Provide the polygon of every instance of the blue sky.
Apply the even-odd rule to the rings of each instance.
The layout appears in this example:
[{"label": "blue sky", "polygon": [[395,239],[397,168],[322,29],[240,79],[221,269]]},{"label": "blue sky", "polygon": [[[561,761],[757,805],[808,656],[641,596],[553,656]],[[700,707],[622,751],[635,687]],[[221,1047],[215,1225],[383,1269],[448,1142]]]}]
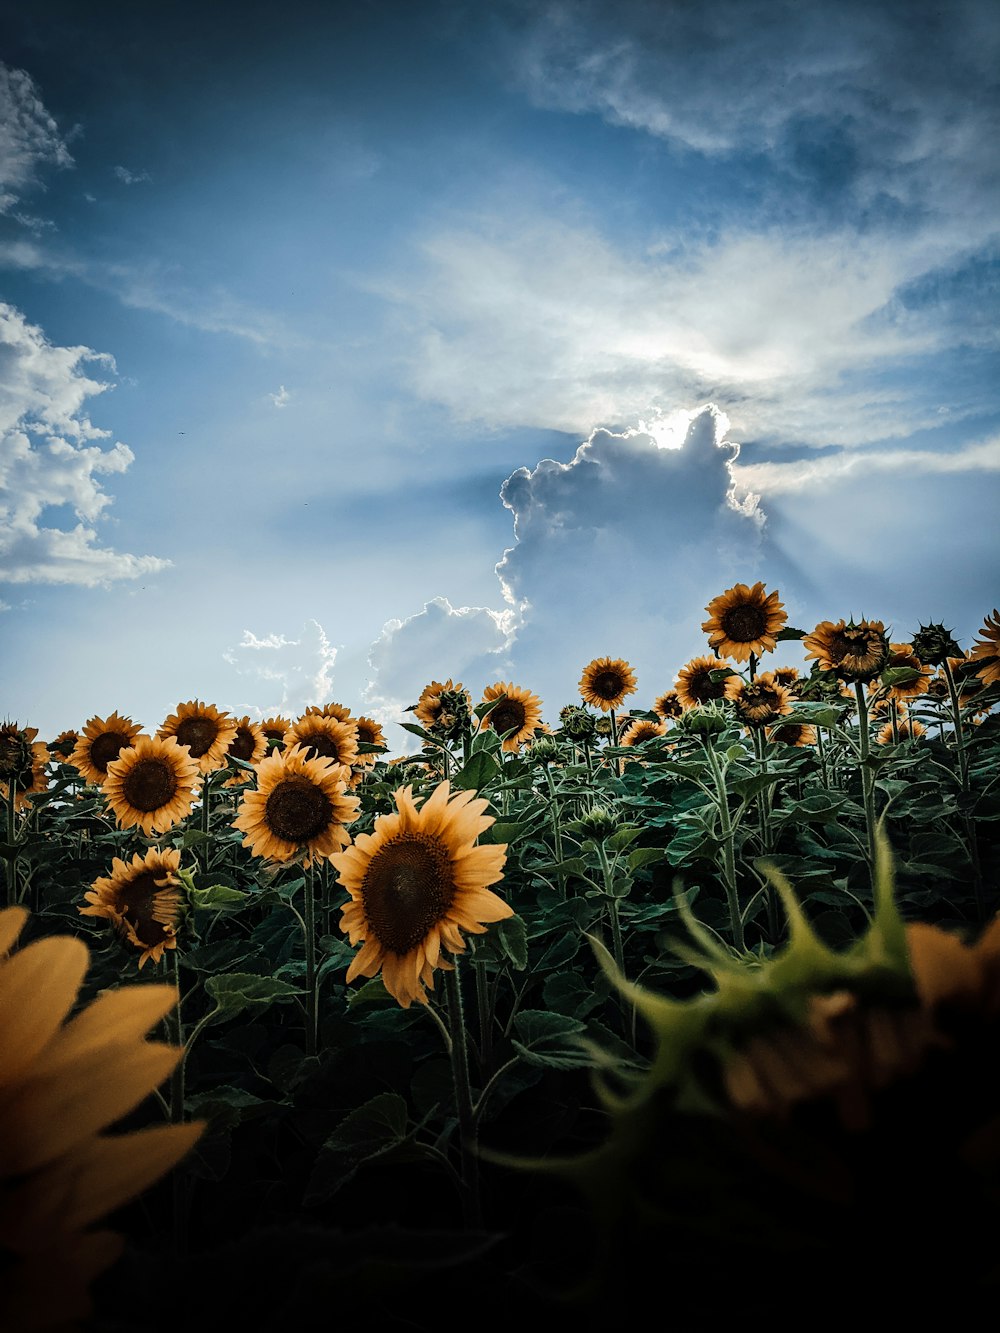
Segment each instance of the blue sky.
[{"label": "blue sky", "polygon": [[3,1],[0,32],[0,711],[47,736],[118,708],[151,730],[190,697],[255,717],[334,699],[392,724],[430,679],[459,678],[475,693],[509,679],[539,693],[553,722],[593,656],[625,656],[639,673],[638,705],[647,705],[706,644],[700,626],[708,599],[739,580],[779,588],[793,624],[868,615],[905,640],[922,620],[943,619],[967,647],[998,598],[1000,122],[1000,12],[991,0],[952,4],[723,2],[425,3],[146,5]]}]

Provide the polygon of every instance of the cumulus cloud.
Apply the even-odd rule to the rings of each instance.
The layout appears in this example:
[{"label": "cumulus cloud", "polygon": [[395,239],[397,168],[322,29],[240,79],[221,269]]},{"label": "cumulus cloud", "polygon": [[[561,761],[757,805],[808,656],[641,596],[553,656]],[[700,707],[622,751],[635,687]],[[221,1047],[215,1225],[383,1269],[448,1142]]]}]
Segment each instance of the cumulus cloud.
[{"label": "cumulus cloud", "polygon": [[[156,572],[170,563],[162,559],[117,552],[101,544],[97,526],[113,498],[103,490],[100,478],[124,472],[135,459],[131,449],[119,442],[108,448],[93,442],[107,438],[108,433],[94,426],[84,410],[87,399],[108,389],[108,382],[91,378],[82,367],[90,364],[113,370],[113,361],[85,347],[55,347],[13,307],[0,303],[0,578],[8,582],[68,583],[91,586]],[[79,521],[69,530],[44,524],[46,510],[64,505]]]},{"label": "cumulus cloud", "polygon": [[148,172],[144,171],[136,173],[121,165],[116,165],[113,169],[114,174],[120,182],[128,186],[148,181],[151,179]]},{"label": "cumulus cloud", "polygon": [[0,62],[0,213],[8,212],[25,191],[35,186],[39,167],[46,164],[62,167],[72,167],[73,160],[55,121],[44,105],[34,82],[24,70],[13,69]]},{"label": "cumulus cloud", "polygon": [[[445,596],[426,602],[421,611],[407,618],[388,620],[368,653],[372,674],[365,692],[366,707],[382,724],[408,720],[404,710],[417,700],[424,686],[434,680],[460,680],[477,700],[483,688],[508,673],[513,616],[509,608],[502,611],[481,607],[453,607]],[[414,748],[409,739],[403,743]]]},{"label": "cumulus cloud", "polygon": [[[260,720],[272,714],[281,714],[293,720],[304,712],[306,707],[332,702],[333,672],[338,650],[330,641],[322,625],[312,618],[304,623],[300,636],[294,640],[274,633],[259,637],[250,630],[244,630],[240,644],[224,653],[224,660],[234,668],[238,675],[248,677],[254,682],[253,701],[236,709]],[[268,701],[263,704],[259,702],[262,695]]]},{"label": "cumulus cloud", "polygon": [[275,408],[280,409],[285,408],[291,399],[291,394],[282,383],[277,393],[269,393],[267,396]]}]

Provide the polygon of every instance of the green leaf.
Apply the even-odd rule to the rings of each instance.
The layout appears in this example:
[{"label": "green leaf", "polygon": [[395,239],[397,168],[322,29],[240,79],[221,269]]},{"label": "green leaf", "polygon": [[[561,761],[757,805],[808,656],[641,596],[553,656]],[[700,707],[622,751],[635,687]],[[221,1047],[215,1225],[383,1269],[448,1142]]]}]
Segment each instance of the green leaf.
[{"label": "green leaf", "polygon": [[526,924],[520,916],[515,915],[501,921],[489,929],[489,934],[495,934],[504,953],[516,970],[521,971],[526,969],[528,962],[528,946]]},{"label": "green leaf", "polygon": [[807,632],[790,626],[786,626],[779,631],[775,636],[776,641],[780,642],[783,641],[800,640],[805,638]]},{"label": "green leaf", "polygon": [[388,1001],[396,1002],[385,989],[380,973],[356,990],[350,990],[348,997],[348,1005],[349,1009],[373,1003],[384,1003]]},{"label": "green leaf", "polygon": [[664,848],[639,848],[630,853],[628,857],[628,864],[631,870],[635,870],[647,865],[653,864],[664,859],[666,853]]},{"label": "green leaf", "polygon": [[220,1009],[214,1021],[225,1021],[246,1010],[265,1010],[275,1003],[286,1003],[302,995],[299,989],[281,980],[247,973],[231,973],[206,978],[204,985],[207,992],[216,1002]]},{"label": "green leaf", "polygon": [[382,1156],[407,1141],[408,1111],[406,1100],[396,1093],[387,1092],[378,1095],[349,1113],[326,1140],[315,1165],[305,1192],[304,1203],[308,1206],[328,1199],[350,1180],[363,1162]]},{"label": "green leaf", "polygon": [[181,843],[182,849],[189,849],[194,846],[201,844],[209,840],[210,835],[199,829],[190,828],[184,831]]},{"label": "green leaf", "polygon": [[641,827],[625,825],[621,827],[607,840],[610,847],[616,851],[621,851],[628,847],[643,831]]},{"label": "green leaf", "polygon": [[236,911],[250,898],[249,894],[222,884],[215,884],[204,889],[194,888],[188,893],[195,909],[217,911]]},{"label": "green leaf", "polygon": [[543,1010],[524,1010],[515,1019],[515,1028],[519,1037],[511,1042],[520,1055],[531,1064],[546,1068],[565,1069],[584,1067],[591,1063],[591,1057],[581,1044],[580,1038],[586,1027],[579,1019],[566,1015]]},{"label": "green leaf", "polygon": [[452,779],[451,785],[453,789],[480,791],[500,772],[499,764],[493,756],[481,750],[471,756],[469,761]]}]

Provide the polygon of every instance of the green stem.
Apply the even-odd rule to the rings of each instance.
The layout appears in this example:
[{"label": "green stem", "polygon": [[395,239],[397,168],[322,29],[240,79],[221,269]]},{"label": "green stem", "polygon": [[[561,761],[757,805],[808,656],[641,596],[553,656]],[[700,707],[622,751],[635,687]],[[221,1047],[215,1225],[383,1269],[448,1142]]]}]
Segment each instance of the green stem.
[{"label": "green stem", "polygon": [[866,824],[870,876],[874,889],[877,849],[874,798],[874,773],[870,763],[871,750],[868,711],[862,682],[855,681],[855,693],[858,712],[859,746],[863,799]]},{"label": "green stem", "polygon": [[548,765],[544,764],[542,769],[547,788],[549,800],[549,811],[553,835],[554,855],[558,866],[557,873],[560,896],[565,899],[567,895],[565,871],[561,868],[561,864],[564,859],[560,815],[555,783]]},{"label": "green stem", "polygon": [[450,1051],[455,1099],[459,1127],[464,1220],[467,1227],[479,1228],[482,1222],[479,1186],[478,1127],[473,1104],[469,1072],[467,1035],[465,1025],[457,956],[454,960],[454,969],[445,973],[450,1041]]},{"label": "green stem", "polygon": [[707,737],[703,743],[715,781],[723,844],[723,861],[724,881],[730,917],[730,925],[735,946],[740,951],[745,950],[745,943],[742,917],[740,908],[735,864],[734,835],[730,816],[725,776],[711,738]]},{"label": "green stem", "polygon": [[[609,711],[610,731],[609,740],[611,747],[617,746],[617,724],[615,711],[612,707]],[[613,761],[613,770],[616,776],[621,776],[621,764],[619,758],[615,757]]]},{"label": "green stem", "polygon": [[[756,794],[756,808],[761,855],[766,857],[771,850],[770,843],[769,811],[770,789],[764,788]],[[778,935],[778,918],[776,898],[776,891],[768,879],[765,884],[764,889],[768,926],[768,933],[772,943],[777,943]],[[762,728],[756,726],[753,730],[753,743],[759,773],[763,775],[766,771],[765,737]],[[755,662],[751,653],[751,666]]]},{"label": "green stem", "polygon": [[16,905],[19,900],[17,885],[17,870],[16,865],[18,852],[16,838],[16,782],[12,774],[7,785],[8,789],[5,803],[6,813],[6,830],[7,842],[10,849],[5,859],[6,898],[8,907]]},{"label": "green stem", "polygon": [[305,1011],[305,1047],[307,1056],[315,1056],[317,1049],[318,1017],[318,1001],[316,977],[315,922],[315,893],[314,874],[312,866],[304,867],[304,890],[303,933],[304,938],[306,998]]},{"label": "green stem", "polygon": [[[959,758],[959,771],[962,794],[966,799],[970,796],[969,762],[963,725],[960,698],[952,669],[946,656],[943,664],[952,707],[956,750]],[[982,869],[979,856],[977,832],[970,814],[966,810],[962,815],[966,833],[966,841],[973,873],[973,881],[979,919],[983,923],[986,913]]]}]

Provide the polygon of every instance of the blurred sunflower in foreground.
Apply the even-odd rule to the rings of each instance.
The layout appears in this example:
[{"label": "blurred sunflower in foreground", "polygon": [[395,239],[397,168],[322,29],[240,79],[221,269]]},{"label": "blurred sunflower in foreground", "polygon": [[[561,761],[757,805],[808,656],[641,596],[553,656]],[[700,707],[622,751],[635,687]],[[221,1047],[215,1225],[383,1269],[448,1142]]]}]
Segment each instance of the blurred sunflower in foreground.
[{"label": "blurred sunflower in foreground", "polygon": [[674,947],[709,976],[713,988],[690,999],[668,998],[623,980],[603,946],[594,943],[605,972],[653,1033],[648,1066],[636,1072],[605,1051],[596,1085],[611,1125],[604,1144],[578,1158],[521,1164],[560,1176],[583,1198],[586,1239],[558,1277],[562,1300],[594,1317],[596,1328],[619,1306],[624,1271],[635,1307],[668,1291],[671,1314],[741,1312],[764,1281],[783,1309],[847,1318],[864,1309],[892,1309],[894,1318],[949,1316],[1000,1293],[997,1241],[1000,1224],[1000,1088],[995,1074],[1000,1022],[1000,917],[969,938],[927,923],[904,923],[894,900],[891,854],[880,832],[873,916],[867,932],[839,953],[818,937],[781,873],[761,862],[789,917],[789,943],[771,955],[735,954],[695,920],[683,897],[676,904],[694,942]]},{"label": "blurred sunflower in foreground", "polygon": [[91,1313],[90,1284],[119,1257],[124,1240],[113,1232],[91,1227],[163,1176],[188,1152],[203,1131],[202,1123],[162,1125],[129,1133],[111,1134],[102,1132],[133,1110],[171,1073],[183,1051],[144,1037],[177,1003],[177,990],[163,985],[132,986],[105,992],[67,1022],[87,970],[87,946],[70,936],[48,937],[11,953],[29,915],[23,907],[0,910],[0,1266],[0,1326],[8,1333],[66,1332]]}]

